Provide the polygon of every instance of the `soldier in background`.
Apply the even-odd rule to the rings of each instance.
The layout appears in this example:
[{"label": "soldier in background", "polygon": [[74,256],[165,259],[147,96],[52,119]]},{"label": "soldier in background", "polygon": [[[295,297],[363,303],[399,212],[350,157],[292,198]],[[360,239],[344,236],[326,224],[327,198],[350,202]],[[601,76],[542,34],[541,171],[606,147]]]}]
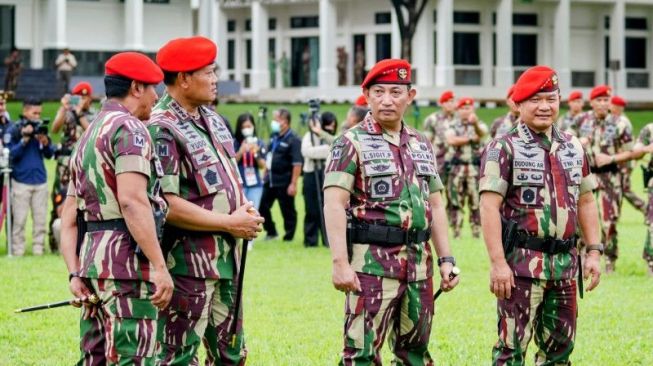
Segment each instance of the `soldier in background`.
[{"label": "soldier in background", "polygon": [[[644,244],[643,254],[643,258],[647,264],[649,276],[653,277],[653,159],[650,159],[643,173],[644,185],[648,192],[648,200],[646,208],[646,216],[647,232]],[[641,158],[646,154],[653,154],[653,123],[647,123],[642,129],[633,150],[633,157],[637,159]]]},{"label": "soldier in background", "polygon": [[364,95],[360,95],[355,101],[353,106],[349,110],[345,119],[344,123],[342,125],[341,130],[342,134],[359,123],[363,120],[369,111],[368,103]]},{"label": "soldier in background", "polygon": [[342,135],[333,144],[327,164],[325,183],[325,220],[333,261],[332,281],[336,289],[346,292],[346,308],[344,346],[340,365],[361,365],[380,364],[380,350],[389,329],[389,340],[396,364],[433,365],[433,360],[428,350],[433,314],[433,259],[429,239],[433,240],[437,254],[441,278],[440,287],[446,292],[458,284],[458,278],[450,277],[455,260],[451,255],[448,244],[445,213],[440,192],[443,186],[438,176],[432,146],[425,137],[402,120],[405,111],[415,97],[416,91],[410,85],[411,65],[405,60],[387,59],[379,62],[371,69],[361,85],[372,110],[365,120]]},{"label": "soldier in background", "polygon": [[585,113],[580,121],[579,132],[580,140],[588,155],[592,171],[596,176],[599,184],[596,192],[599,210],[602,236],[602,241],[605,245],[606,263],[606,274],[612,273],[615,268],[615,263],[618,257],[618,247],[617,224],[620,214],[620,208],[623,195],[622,182],[622,174],[619,164],[628,162],[631,158],[633,143],[632,129],[624,120],[614,118],[609,112],[609,104],[612,91],[610,87],[605,85],[596,86],[590,93],[590,102],[593,110]]},{"label": "soldier in background", "polygon": [[572,91],[568,97],[567,102],[569,109],[567,113],[559,118],[556,125],[560,131],[569,133],[574,136],[578,136],[579,122],[583,115],[583,110],[584,102],[582,92],[578,91]]},{"label": "soldier in background", "polygon": [[447,154],[448,148],[444,134],[448,127],[455,117],[456,107],[455,97],[453,91],[445,91],[440,96],[438,103],[442,109],[429,115],[424,121],[423,126],[424,134],[432,143],[436,158],[438,168],[438,172],[445,186],[447,182]]},{"label": "soldier in background", "polygon": [[497,298],[499,340],[492,351],[493,365],[524,365],[528,344],[533,336],[539,350],[535,356],[535,365],[569,365],[569,357],[574,347],[577,313],[576,276],[581,269],[577,260],[576,233],[579,225],[588,251],[583,270],[585,277],[592,276],[588,291],[599,284],[600,272],[599,260],[603,247],[599,243],[597,211],[592,191],[597,185],[582,147],[576,137],[561,132],[553,126],[558,114],[560,99],[557,76],[554,70],[543,66],[536,66],[525,71],[516,82],[512,98],[520,110],[520,124],[506,135],[491,142],[483,154],[480,183],[482,224],[484,237],[491,263],[490,278],[490,290]]},{"label": "soldier in background", "polygon": [[[143,121],[150,119],[150,111],[157,98],[155,87],[162,79],[163,73],[147,56],[132,51],[113,55],[105,64],[105,82],[107,101],[91,126],[81,138],[71,157],[71,180],[62,215],[61,250],[69,272],[70,291],[79,301],[73,304],[77,306],[84,305],[80,321],[81,358],[78,365],[153,365],[157,333],[157,308],[166,308],[171,298],[174,287],[157,238],[157,221],[161,226],[167,205],[160,194],[159,178],[161,169]],[[89,303],[90,294],[96,294],[102,302],[96,305]]]},{"label": "soldier in background", "polygon": [[471,230],[474,238],[478,238],[480,234],[480,227],[478,181],[480,157],[483,147],[482,139],[489,132],[484,122],[479,120],[475,113],[474,100],[470,98],[460,98],[457,104],[458,115],[450,124],[444,134],[449,148],[448,156],[450,156],[447,184],[447,200],[449,217],[454,231],[454,238],[460,237],[463,220],[463,210],[466,201],[469,208]]},{"label": "soldier in background", "polygon": [[519,117],[519,110],[516,106],[511,97],[513,90],[512,86],[508,91],[506,98],[506,104],[510,111],[504,116],[499,117],[494,120],[490,128],[490,135],[492,139],[499,138],[507,133],[516,126],[517,121]]}]

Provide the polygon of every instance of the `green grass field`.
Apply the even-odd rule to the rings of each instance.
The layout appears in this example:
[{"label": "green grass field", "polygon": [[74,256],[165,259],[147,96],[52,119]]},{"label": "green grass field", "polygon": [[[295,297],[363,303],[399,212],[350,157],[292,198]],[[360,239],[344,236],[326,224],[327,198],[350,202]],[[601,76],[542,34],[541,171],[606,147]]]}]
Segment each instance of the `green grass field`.
[{"label": "green grass field", "polygon": [[[249,254],[244,296],[245,328],[249,352],[248,365],[336,365],[342,345],[344,295],[332,288],[330,254],[326,248],[305,249],[302,245],[302,227],[300,223],[293,243],[257,241]],[[579,317],[576,348],[571,358],[575,365],[653,365],[651,342],[653,338],[653,278],[646,277],[646,267],[641,258],[643,241],[646,231],[642,215],[625,202],[619,229],[621,255],[615,275],[604,276],[599,287],[579,302]],[[70,296],[67,289],[67,272],[61,256],[47,255],[40,257],[6,258],[4,230],[0,236],[0,321],[0,365],[72,365],[78,356],[78,309],[65,308],[15,315],[12,310],[21,307],[66,299]],[[488,289],[489,265],[483,242],[472,238],[466,227],[461,239],[450,243],[462,272],[460,285],[452,292],[444,295],[437,301],[430,350],[438,365],[489,365],[492,345],[496,340],[496,316],[495,299]],[[257,105],[224,106],[220,108],[233,122],[238,112],[248,109],[255,113]],[[653,118],[649,111],[629,114],[637,130]],[[478,112],[486,122],[506,110],[482,110]],[[640,170],[635,168],[632,184],[643,197]],[[303,217],[303,199],[299,196],[296,200],[299,216]],[[389,365],[391,357],[386,345],[384,349],[384,362]],[[275,205],[276,226],[281,229],[281,217]],[[530,346],[528,364],[533,365],[534,345]],[[339,106],[336,113],[343,117],[346,106]],[[46,105],[46,115],[57,106]],[[304,106],[295,106],[293,112],[304,111]]]}]

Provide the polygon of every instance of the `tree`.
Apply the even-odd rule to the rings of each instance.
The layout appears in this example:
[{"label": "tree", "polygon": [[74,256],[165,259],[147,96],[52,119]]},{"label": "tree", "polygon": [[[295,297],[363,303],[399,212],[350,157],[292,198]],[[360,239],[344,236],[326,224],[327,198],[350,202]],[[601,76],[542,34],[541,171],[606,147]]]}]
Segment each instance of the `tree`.
[{"label": "tree", "polygon": [[401,40],[401,57],[409,61],[410,63],[412,56],[412,39],[415,33],[418,22],[423,12],[428,1],[434,1],[432,0],[390,0],[397,16],[399,31]]}]

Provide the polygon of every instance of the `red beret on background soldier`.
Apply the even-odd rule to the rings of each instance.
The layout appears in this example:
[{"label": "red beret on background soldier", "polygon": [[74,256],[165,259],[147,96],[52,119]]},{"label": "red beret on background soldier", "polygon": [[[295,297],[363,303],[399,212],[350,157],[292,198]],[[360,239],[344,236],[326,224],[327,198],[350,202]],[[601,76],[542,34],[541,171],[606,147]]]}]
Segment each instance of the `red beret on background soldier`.
[{"label": "red beret on background soldier", "polygon": [[[157,99],[155,87],[163,78],[161,70],[145,55],[134,52],[125,52],[114,55],[106,62],[104,80],[107,98],[100,112],[79,140],[70,158],[70,184],[62,215],[61,234],[61,251],[69,271],[70,290],[79,301],[73,305],[85,304],[80,322],[81,364],[153,364],[157,333],[157,310],[168,306],[173,292],[173,284],[159,244],[159,230],[165,217],[166,204],[160,193],[158,180],[161,170],[143,121],[150,118],[151,109]],[[91,295],[98,296],[100,303],[91,303]],[[78,238],[78,229],[86,235]]]},{"label": "red beret on background soldier", "polygon": [[[370,71],[361,85],[372,112],[360,123],[334,141],[326,164],[325,187],[325,220],[333,261],[332,280],[335,288],[346,293],[345,339],[341,365],[379,363],[380,352],[387,330],[391,330],[390,341],[396,360],[403,364],[433,364],[428,348],[433,312],[433,259],[429,239],[433,239],[439,259],[442,290],[447,291],[456,286],[458,279],[450,277],[455,260],[450,254],[445,213],[440,192],[443,187],[438,175],[432,145],[424,136],[403,122],[404,112],[414,99],[416,92],[411,86],[411,65],[405,60],[388,59],[378,62]],[[422,199],[406,199],[420,192]]]},{"label": "red beret on background soldier", "polygon": [[[598,215],[592,191],[597,186],[581,143],[577,138],[559,131],[553,124],[559,114],[560,94],[556,71],[544,66],[536,66],[525,71],[515,84],[512,98],[520,110],[520,123],[506,135],[491,142],[483,154],[480,181],[482,229],[491,263],[490,278],[490,290],[497,298],[499,339],[493,350],[493,365],[524,364],[527,347],[532,335],[539,350],[535,356],[535,364],[568,364],[570,354],[573,349],[577,314],[576,295],[577,277],[583,269],[585,277],[593,276],[588,290],[595,288],[600,278],[599,260],[603,248],[599,243]],[[575,236],[580,231],[589,252],[581,269]]]}]

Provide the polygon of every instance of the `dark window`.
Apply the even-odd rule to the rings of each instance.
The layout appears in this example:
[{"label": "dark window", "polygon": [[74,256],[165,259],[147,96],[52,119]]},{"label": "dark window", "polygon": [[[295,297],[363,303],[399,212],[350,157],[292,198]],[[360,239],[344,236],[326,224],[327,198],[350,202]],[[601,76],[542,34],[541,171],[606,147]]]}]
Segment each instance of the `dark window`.
[{"label": "dark window", "polygon": [[628,72],[626,76],[627,78],[627,87],[632,88],[649,88],[649,74],[646,72]]},{"label": "dark window", "polygon": [[605,68],[609,68],[610,64],[610,40],[609,36],[606,36],[604,39],[604,48],[605,52],[604,56],[605,60]]},{"label": "dark window", "polygon": [[276,30],[277,20],[276,18],[269,18],[268,21],[268,30]]},{"label": "dark window", "polygon": [[633,17],[626,17],[625,22],[625,29],[632,30],[646,30],[648,29],[647,24],[647,18]]},{"label": "dark window", "polygon": [[144,3],[159,4],[169,4],[170,0],[144,0]]},{"label": "dark window", "polygon": [[383,34],[376,34],[376,60],[379,61],[379,60],[391,58],[391,33],[385,33]]},{"label": "dark window", "polygon": [[232,19],[231,19],[227,21],[227,31],[230,32],[235,32],[236,28],[236,21]]},{"label": "dark window", "polygon": [[276,39],[274,38],[270,38],[268,39],[269,57],[276,58]]},{"label": "dark window", "polygon": [[319,16],[298,16],[296,17],[290,17],[290,28],[314,28],[319,26]]},{"label": "dark window", "polygon": [[434,11],[433,14],[433,23],[437,23],[437,11]]},{"label": "dark window", "polygon": [[480,24],[480,13],[471,11],[454,11],[453,18],[453,22],[457,24]]},{"label": "dark window", "polygon": [[496,12],[493,12],[492,15],[492,25],[496,25],[496,22],[497,16]]},{"label": "dark window", "polygon": [[391,13],[389,12],[378,12],[380,13],[375,13],[375,24],[390,24],[391,22]]},{"label": "dark window", "polygon": [[512,16],[512,22],[514,26],[537,26],[537,23],[538,19],[537,14],[527,13],[514,13]]},{"label": "dark window", "polygon": [[496,33],[493,33],[492,38],[492,54],[493,66],[496,66],[497,60],[497,53],[496,55],[497,44]]},{"label": "dark window", "polygon": [[454,32],[453,44],[454,52],[454,64],[459,65],[480,65],[479,33],[459,32]]},{"label": "dark window", "polygon": [[235,46],[235,40],[231,39],[229,39],[227,45],[227,68],[230,69],[234,69],[235,67],[235,51],[236,53]]},{"label": "dark window", "polygon": [[252,43],[251,39],[247,39],[246,42],[246,69],[251,69],[252,67]]},{"label": "dark window", "polygon": [[572,87],[591,87],[595,86],[595,71],[571,71],[571,81]]},{"label": "dark window", "polygon": [[245,31],[251,31],[251,19],[246,19],[245,24]]},{"label": "dark window", "polygon": [[626,37],[625,42],[625,68],[639,68],[643,69],[647,67],[647,39],[642,37]]},{"label": "dark window", "polygon": [[481,70],[473,70],[457,69],[454,73],[454,83],[457,85],[481,85],[481,81],[482,75]]},{"label": "dark window", "polygon": [[513,47],[512,54],[513,66],[532,66],[537,64],[537,35],[533,34],[513,34]]},{"label": "dark window", "polygon": [[610,23],[611,25],[610,16],[605,16],[604,21],[604,29],[610,29]]},{"label": "dark window", "polygon": [[433,63],[436,64],[437,64],[437,32],[435,32],[434,31],[433,36],[434,41],[433,46],[434,51],[433,58],[434,56],[433,61],[434,59]]}]

